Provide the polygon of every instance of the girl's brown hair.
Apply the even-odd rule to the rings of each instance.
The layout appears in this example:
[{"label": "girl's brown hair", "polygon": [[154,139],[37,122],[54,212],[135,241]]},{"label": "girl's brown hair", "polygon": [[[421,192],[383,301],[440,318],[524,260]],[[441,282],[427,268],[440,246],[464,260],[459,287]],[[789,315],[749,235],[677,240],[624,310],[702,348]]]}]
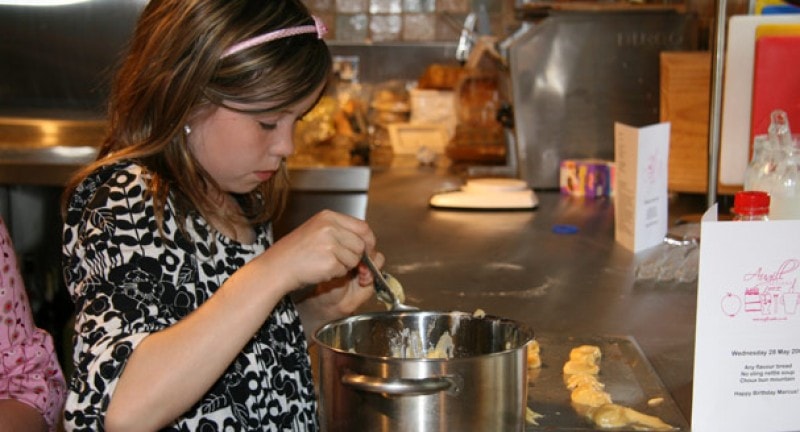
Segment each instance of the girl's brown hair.
[{"label": "girl's brown hair", "polygon": [[[184,216],[196,211],[208,219],[224,217],[208,190],[217,186],[188,149],[184,127],[192,119],[204,115],[220,105],[232,110],[228,102],[269,106],[269,110],[280,110],[310,95],[327,80],[331,67],[331,56],[327,46],[316,34],[303,34],[280,39],[252,47],[222,59],[222,53],[233,44],[270,31],[314,23],[307,8],[298,0],[150,0],[139,19],[129,50],[114,80],[108,107],[109,133],[100,147],[97,160],[84,168],[70,181],[65,191],[65,207],[72,192],[84,178],[100,167],[124,160],[135,160],[152,175],[148,189],[154,201],[156,218],[161,228],[167,199],[173,199],[176,214]],[[246,217],[252,224],[272,220],[283,208],[288,187],[286,168],[282,165],[281,172],[250,193],[239,197]],[[183,217],[179,217],[179,224],[183,226]]]}]

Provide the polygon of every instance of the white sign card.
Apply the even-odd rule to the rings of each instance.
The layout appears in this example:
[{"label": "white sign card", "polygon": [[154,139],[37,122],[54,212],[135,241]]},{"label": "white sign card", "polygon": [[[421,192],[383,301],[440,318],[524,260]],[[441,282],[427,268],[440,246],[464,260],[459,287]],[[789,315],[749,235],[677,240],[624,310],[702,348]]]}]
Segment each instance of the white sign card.
[{"label": "white sign card", "polygon": [[639,128],[633,127],[615,122],[615,164],[616,174],[615,197],[615,240],[628,249],[637,252],[662,243],[668,229],[668,194],[667,187],[670,123],[666,122]]},{"label": "white sign card", "polygon": [[794,220],[751,222],[717,221],[717,205],[706,211],[701,224],[701,232],[693,388],[692,431],[697,432],[771,432],[800,430],[800,287],[800,221]]}]

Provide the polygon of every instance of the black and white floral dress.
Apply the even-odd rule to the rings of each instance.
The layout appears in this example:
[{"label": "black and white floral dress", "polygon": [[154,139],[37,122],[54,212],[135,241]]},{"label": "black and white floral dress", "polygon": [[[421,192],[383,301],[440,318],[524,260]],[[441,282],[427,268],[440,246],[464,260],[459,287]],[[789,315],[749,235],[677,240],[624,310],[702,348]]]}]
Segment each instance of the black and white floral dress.
[{"label": "black and white floral dress", "polygon": [[[65,412],[66,430],[100,431],[113,390],[131,353],[146,336],[173,325],[199,307],[238,269],[269,247],[272,235],[269,226],[257,227],[257,241],[252,245],[238,243],[210,230],[209,225],[199,217],[190,218],[186,225],[188,237],[177,228],[173,209],[167,204],[163,234],[157,229],[152,202],[145,193],[145,170],[135,163],[120,163],[99,170],[81,183],[71,198],[65,220],[63,258],[65,279],[76,306],[74,359],[75,372],[70,380]],[[164,431],[313,431],[318,429],[315,397],[306,340],[295,306],[288,297],[280,302],[259,330],[205,396]]]}]

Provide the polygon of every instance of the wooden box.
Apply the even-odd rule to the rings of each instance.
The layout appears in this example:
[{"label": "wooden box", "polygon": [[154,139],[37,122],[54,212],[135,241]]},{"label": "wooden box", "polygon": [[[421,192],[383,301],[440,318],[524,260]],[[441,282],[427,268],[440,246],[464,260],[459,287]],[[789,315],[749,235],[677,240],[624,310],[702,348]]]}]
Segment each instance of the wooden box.
[{"label": "wooden box", "polygon": [[708,171],[708,142],[710,110],[710,92],[712,63],[710,51],[695,51],[693,52],[662,52],[660,56],[660,121],[671,123],[670,148],[668,166],[668,189],[673,192],[707,193]]}]

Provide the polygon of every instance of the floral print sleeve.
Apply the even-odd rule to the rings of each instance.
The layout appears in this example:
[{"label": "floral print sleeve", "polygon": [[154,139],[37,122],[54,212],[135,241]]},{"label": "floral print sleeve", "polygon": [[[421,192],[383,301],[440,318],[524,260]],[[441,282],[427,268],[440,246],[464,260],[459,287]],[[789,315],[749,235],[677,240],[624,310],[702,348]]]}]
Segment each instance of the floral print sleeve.
[{"label": "floral print sleeve", "polygon": [[38,410],[44,416],[50,431],[55,431],[60,417],[65,395],[65,383],[50,334],[35,326],[24,285],[19,271],[13,244],[2,219],[0,217],[0,399],[15,399],[25,403]]},{"label": "floral print sleeve", "polygon": [[[239,268],[269,247],[270,235],[267,227],[259,227],[257,243],[250,245],[240,244],[210,230],[204,220],[196,217],[187,219],[185,234],[177,228],[174,211],[165,208],[163,231],[156,226],[152,203],[146,191],[146,171],[134,163],[120,163],[100,170],[85,180],[73,193],[65,219],[63,259],[65,280],[76,305],[76,333],[73,360],[76,369],[70,381],[65,411],[66,430],[92,431],[103,430],[104,416],[115,386],[131,353],[146,336],[176,323],[201,305]],[[294,305],[287,297],[277,305],[260,330],[203,399],[165,430],[173,431],[216,430],[317,431],[316,404],[305,337]]]}]

